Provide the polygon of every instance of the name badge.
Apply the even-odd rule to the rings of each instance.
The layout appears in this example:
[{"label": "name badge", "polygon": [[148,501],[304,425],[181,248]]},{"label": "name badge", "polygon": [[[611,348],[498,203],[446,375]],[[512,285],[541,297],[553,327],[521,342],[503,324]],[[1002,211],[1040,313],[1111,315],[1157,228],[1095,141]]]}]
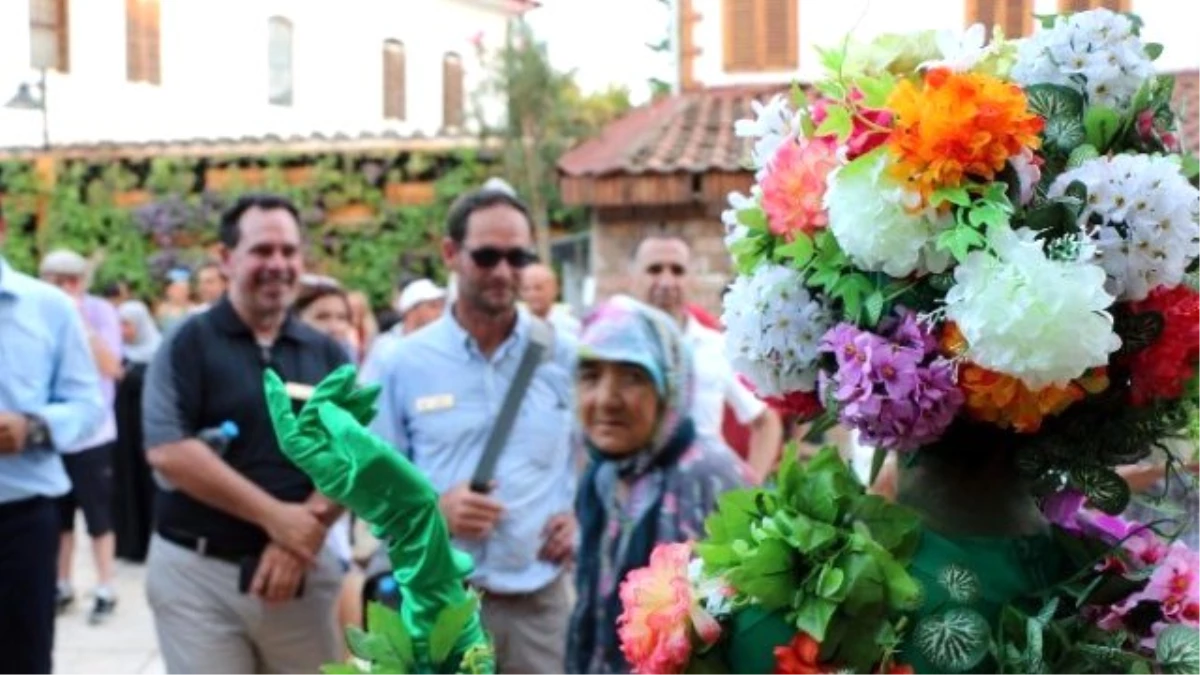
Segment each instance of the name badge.
[{"label": "name badge", "polygon": [[451,394],[444,394],[418,398],[415,403],[416,411],[421,413],[447,409],[454,407],[454,396]]},{"label": "name badge", "polygon": [[308,401],[313,395],[315,388],[311,385],[294,382],[287,382],[285,385],[285,390],[290,399],[298,401]]}]

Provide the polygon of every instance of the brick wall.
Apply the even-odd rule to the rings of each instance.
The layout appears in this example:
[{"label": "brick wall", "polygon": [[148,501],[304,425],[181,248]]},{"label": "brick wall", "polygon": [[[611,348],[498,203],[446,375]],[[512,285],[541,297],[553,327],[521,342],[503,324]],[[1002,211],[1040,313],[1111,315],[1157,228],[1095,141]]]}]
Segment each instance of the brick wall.
[{"label": "brick wall", "polygon": [[731,262],[723,242],[724,229],[720,219],[720,208],[696,205],[683,207],[600,209],[596,210],[591,229],[591,263],[596,282],[596,299],[600,300],[616,293],[631,291],[629,267],[635,246],[645,236],[654,232],[665,232],[679,236],[690,244],[692,251],[692,278],[691,299],[719,317],[721,293],[733,276]]}]

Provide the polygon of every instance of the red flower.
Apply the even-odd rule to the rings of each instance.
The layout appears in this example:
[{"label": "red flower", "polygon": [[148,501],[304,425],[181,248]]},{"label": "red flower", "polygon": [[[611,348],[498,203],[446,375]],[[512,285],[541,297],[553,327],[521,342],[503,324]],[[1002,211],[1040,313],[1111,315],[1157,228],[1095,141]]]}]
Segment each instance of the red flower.
[{"label": "red flower", "polygon": [[1182,395],[1184,384],[1195,375],[1200,354],[1200,295],[1183,284],[1169,289],[1161,287],[1153,289],[1145,300],[1130,303],[1129,309],[1134,313],[1154,312],[1163,316],[1162,332],[1153,343],[1126,359],[1131,373],[1131,402],[1135,405],[1145,405],[1156,399],[1173,399]]},{"label": "red flower", "polygon": [[769,397],[762,399],[776,411],[782,415],[788,415],[795,416],[803,422],[816,417],[823,411],[818,395],[814,392],[795,391],[779,397]]},{"label": "red flower", "polygon": [[780,675],[789,674],[810,675],[831,672],[826,666],[818,662],[820,644],[805,632],[798,632],[788,644],[774,648],[776,665],[775,674]]}]

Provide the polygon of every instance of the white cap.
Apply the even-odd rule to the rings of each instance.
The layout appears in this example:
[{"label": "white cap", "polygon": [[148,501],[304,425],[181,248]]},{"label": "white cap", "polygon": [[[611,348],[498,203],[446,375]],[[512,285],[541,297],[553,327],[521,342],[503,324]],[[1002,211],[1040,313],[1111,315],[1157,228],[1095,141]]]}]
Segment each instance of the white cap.
[{"label": "white cap", "polygon": [[73,277],[86,277],[89,273],[89,263],[84,257],[73,251],[65,249],[58,249],[50,252],[42,259],[39,268],[39,274],[49,274]]},{"label": "white cap", "polygon": [[396,309],[402,316],[418,305],[425,302],[445,299],[447,295],[445,290],[427,279],[418,279],[406,285],[397,302]]},{"label": "white cap", "polygon": [[499,177],[492,177],[483,183],[482,189],[496,191],[505,193],[513,197],[517,196],[514,188],[506,181]]}]

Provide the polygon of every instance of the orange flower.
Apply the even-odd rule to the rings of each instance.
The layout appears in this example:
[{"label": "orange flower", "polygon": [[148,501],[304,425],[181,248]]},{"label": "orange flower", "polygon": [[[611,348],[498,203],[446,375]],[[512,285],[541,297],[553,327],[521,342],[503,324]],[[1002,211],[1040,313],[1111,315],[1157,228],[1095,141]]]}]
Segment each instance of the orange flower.
[{"label": "orange flower", "polygon": [[[1036,433],[1046,417],[1058,414],[1090,393],[1097,393],[1108,387],[1106,371],[1098,369],[1065,386],[1053,385],[1034,391],[1017,379],[964,361],[959,368],[959,385],[966,397],[964,407],[971,418],[995,424],[1002,428],[1011,428],[1020,433]],[[941,342],[942,350],[951,356],[960,356],[968,345],[954,322],[948,322],[942,331]]]},{"label": "orange flower", "polygon": [[945,69],[933,69],[926,74],[921,88],[907,80],[900,82],[889,96],[886,107],[894,113],[895,123],[888,144],[897,161],[892,168],[893,175],[903,180],[910,180],[926,199],[937,188],[960,186],[967,177],[990,182],[1010,158],[1019,154],[1026,148],[1037,149],[1044,120],[1028,109],[1026,97],[1018,86],[988,75],[977,73],[955,73]]},{"label": "orange flower", "polygon": [[792,674],[809,675],[831,672],[826,666],[818,662],[820,644],[808,634],[803,632],[798,632],[789,643],[775,648],[776,668],[774,672],[778,675]]}]

